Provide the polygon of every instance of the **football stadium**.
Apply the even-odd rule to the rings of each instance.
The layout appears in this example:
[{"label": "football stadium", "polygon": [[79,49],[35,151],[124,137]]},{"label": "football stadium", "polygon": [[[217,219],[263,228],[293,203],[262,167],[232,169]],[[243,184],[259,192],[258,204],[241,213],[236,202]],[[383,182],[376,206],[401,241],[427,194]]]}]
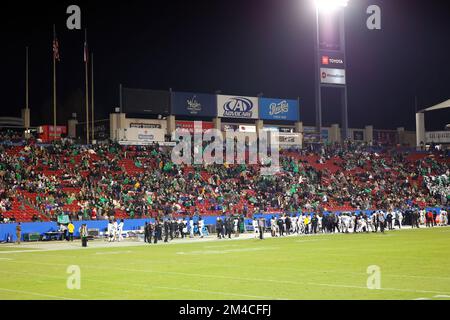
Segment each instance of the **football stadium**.
[{"label": "football stadium", "polygon": [[[260,2],[233,4],[201,2],[191,6],[174,1],[166,5],[121,5],[100,20],[98,4],[59,5],[49,10],[32,37],[29,28],[12,31],[13,16],[3,21],[2,35],[11,40],[8,51],[22,51],[0,76],[5,100],[0,119],[0,300],[445,300],[450,300],[450,231],[448,215],[450,203],[449,65],[437,62],[450,48],[431,50],[423,47],[435,43],[430,33],[439,32],[442,41],[450,30],[445,5],[423,9],[420,1],[411,1],[412,19],[424,16],[417,38],[394,26],[393,20],[411,23],[400,8],[381,1],[306,1]],[[398,72],[390,71],[391,61],[378,49],[405,52],[402,37],[412,42],[419,53],[401,63],[396,60]],[[307,18],[307,23],[297,21],[298,35],[307,37],[304,43],[284,45],[296,14]],[[240,55],[229,58],[235,51],[222,42],[228,39],[239,46]],[[413,72],[411,59],[422,59],[426,66]],[[120,13],[127,25],[112,24]],[[373,63],[370,67],[358,57],[366,54]],[[240,67],[238,80],[230,69]],[[302,75],[284,75],[297,69]],[[152,45],[138,40],[151,37]],[[359,51],[354,42],[364,41]],[[145,9],[155,10],[144,18]],[[302,63],[291,57],[300,54]],[[229,25],[231,15],[235,25]]]}]

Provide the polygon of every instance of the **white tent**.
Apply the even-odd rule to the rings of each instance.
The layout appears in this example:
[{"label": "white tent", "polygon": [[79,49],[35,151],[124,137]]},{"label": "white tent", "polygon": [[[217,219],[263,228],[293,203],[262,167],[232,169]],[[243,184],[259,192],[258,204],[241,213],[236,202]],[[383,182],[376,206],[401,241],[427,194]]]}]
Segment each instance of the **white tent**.
[{"label": "white tent", "polygon": [[417,112],[416,115],[416,146],[420,148],[421,142],[425,142],[426,138],[425,125],[425,112],[434,111],[443,109],[450,108],[450,99],[448,99],[448,100]]},{"label": "white tent", "polygon": [[438,110],[448,108],[450,108],[450,99],[434,106],[424,109],[418,112],[425,112]]}]

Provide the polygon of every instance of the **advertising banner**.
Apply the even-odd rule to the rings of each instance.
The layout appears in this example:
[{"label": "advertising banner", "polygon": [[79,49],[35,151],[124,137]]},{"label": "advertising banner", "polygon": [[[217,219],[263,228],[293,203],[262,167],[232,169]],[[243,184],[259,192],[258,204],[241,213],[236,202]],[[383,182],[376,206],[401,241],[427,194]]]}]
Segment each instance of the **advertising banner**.
[{"label": "advertising banner", "polygon": [[[189,131],[192,135],[194,132],[194,128],[195,122],[193,121],[176,121],[176,129],[185,129]],[[212,122],[208,122],[198,121],[197,123],[201,125],[202,132],[206,132],[205,131],[210,129],[214,129],[214,125]]]},{"label": "advertising banner", "polygon": [[162,129],[162,125],[161,124],[153,123],[130,123],[129,126],[131,128],[152,129]]},{"label": "advertising banner", "polygon": [[213,117],[217,117],[217,100],[215,95],[209,94],[196,93],[176,92],[172,92],[171,106],[172,114],[179,116],[192,116]]},{"label": "advertising banner", "polygon": [[256,133],[256,126],[252,125],[234,124],[222,124],[222,131],[227,132],[243,132]]},{"label": "advertising banner", "polygon": [[38,127],[38,138],[40,139],[45,143],[57,140],[60,140],[62,135],[66,135],[67,133],[67,127],[65,126],[56,126],[56,133],[54,132],[54,128],[55,129],[53,125],[46,125]]},{"label": "advertising banner", "polygon": [[259,115],[260,119],[267,120],[274,120],[295,121],[299,121],[299,104],[297,100],[280,99],[260,98],[259,101]]},{"label": "advertising banner", "polygon": [[279,143],[280,145],[291,146],[302,146],[302,142],[301,135],[300,133],[279,133]]},{"label": "advertising banner", "polygon": [[321,67],[325,68],[344,69],[345,69],[345,63],[344,56],[342,53],[338,52],[332,52],[322,51],[320,54],[320,59]]},{"label": "advertising banner", "polygon": [[240,125],[239,128],[239,132],[250,133],[256,133],[256,126],[244,125]]},{"label": "advertising banner", "polygon": [[329,129],[327,128],[322,128],[320,136],[319,135],[316,131],[316,127],[304,127],[304,132],[303,139],[305,143],[315,143],[319,141],[320,138],[323,142],[324,142],[328,141],[329,137]]},{"label": "advertising banner", "polygon": [[123,144],[124,143],[129,142],[127,143],[142,145],[151,144],[155,142],[165,142],[165,135],[166,131],[162,129],[150,129],[132,128],[127,129],[120,129],[119,138],[119,142]]},{"label": "advertising banner", "polygon": [[217,113],[218,117],[227,118],[255,119],[258,119],[259,115],[258,104],[258,98],[253,97],[233,96],[217,95]]},{"label": "advertising banner", "polygon": [[426,142],[429,143],[441,143],[446,144],[450,143],[450,131],[437,131],[435,132],[427,132],[426,135]]},{"label": "advertising banner", "polygon": [[345,70],[341,69],[323,68],[320,69],[321,75],[321,83],[324,84],[346,85],[346,74]]},{"label": "advertising banner", "polygon": [[167,91],[156,90],[138,89],[134,89],[124,88],[122,93],[123,95],[123,113],[134,114],[169,115],[170,113],[170,93]]}]

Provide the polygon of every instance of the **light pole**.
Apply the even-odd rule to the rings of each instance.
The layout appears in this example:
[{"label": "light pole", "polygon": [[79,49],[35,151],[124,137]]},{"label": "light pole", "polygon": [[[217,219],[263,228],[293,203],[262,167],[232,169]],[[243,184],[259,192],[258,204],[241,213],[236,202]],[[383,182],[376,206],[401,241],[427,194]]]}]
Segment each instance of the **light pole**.
[{"label": "light pole", "polygon": [[[343,140],[348,139],[348,123],[347,100],[347,91],[345,69],[346,64],[345,41],[345,20],[343,8],[347,6],[349,0],[315,0],[316,22],[315,49],[316,75],[315,74],[316,88],[315,87],[316,103],[315,107],[316,115],[316,130],[319,135],[319,141],[321,141],[322,117],[322,88],[325,87],[339,88],[341,92],[342,122],[342,131],[341,135]],[[334,13],[337,11],[339,19],[338,27],[339,29],[339,43],[337,47],[333,47],[321,46],[320,24],[319,17],[320,13]]]}]

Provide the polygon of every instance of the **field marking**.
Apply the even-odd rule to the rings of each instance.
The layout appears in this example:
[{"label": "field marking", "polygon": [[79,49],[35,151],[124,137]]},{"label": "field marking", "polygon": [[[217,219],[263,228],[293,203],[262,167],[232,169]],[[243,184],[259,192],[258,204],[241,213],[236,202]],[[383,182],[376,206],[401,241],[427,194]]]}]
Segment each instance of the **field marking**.
[{"label": "field marking", "polygon": [[[324,273],[335,273],[337,272],[342,274],[367,276],[367,272],[341,272],[334,270],[325,270],[315,271],[302,269],[281,267],[261,266],[253,266],[256,268],[273,270],[271,269],[282,270],[289,270],[298,272],[303,270],[308,273],[322,274]],[[450,277],[439,277],[408,275],[385,274],[382,276],[386,277],[397,278],[401,277],[404,278],[424,279],[439,280],[450,281]],[[223,264],[214,264],[202,262],[187,262],[183,261],[179,264],[205,265],[221,267],[227,267]],[[17,263],[22,263],[37,264],[51,266],[57,266],[58,264],[41,263],[33,261],[6,261],[4,262]],[[140,260],[133,260],[135,261],[139,261],[147,263],[156,261]],[[131,270],[138,272],[148,272],[145,270]],[[116,270],[120,271],[125,269],[116,268]],[[161,260],[156,260],[164,263],[168,262]],[[60,266],[67,266],[65,265],[59,264]],[[93,265],[89,267],[95,268]],[[236,266],[228,266],[231,268]],[[60,256],[53,256],[60,258]],[[353,254],[348,256],[354,256]],[[281,279],[276,281],[282,281]],[[292,284],[298,284],[297,282]],[[206,276],[205,274],[201,276]]]},{"label": "field marking", "polygon": [[402,292],[421,293],[435,293],[439,294],[441,293],[450,294],[450,293],[437,291],[425,290],[402,289],[394,288],[386,288],[374,289],[372,290],[367,288],[367,286],[355,286],[349,285],[329,284],[311,283],[307,283],[310,285],[314,285],[330,287],[345,288],[363,289],[373,291],[398,291]]},{"label": "field marking", "polygon": [[122,251],[124,252],[118,251],[114,251],[112,252],[96,252],[95,255],[111,255],[122,254],[126,254],[133,253],[133,251]]},{"label": "field marking", "polygon": [[442,299],[446,299],[450,298],[450,295],[437,295],[433,297],[435,298]]},{"label": "field marking", "polygon": [[241,252],[252,252],[259,251],[274,250],[278,248],[279,247],[258,247],[254,248],[245,248],[239,249],[219,250],[200,250],[184,252],[176,252],[176,254],[181,255],[207,255],[212,254],[210,255],[217,254],[240,253]]},{"label": "field marking", "polygon": [[294,242],[297,243],[307,243],[312,242],[327,241],[332,240],[330,239],[313,239],[311,240],[298,240]]},{"label": "field marking", "polygon": [[209,249],[223,248],[232,247],[239,247],[239,245],[234,244],[232,245],[228,245],[212,246],[205,246],[202,248]]},{"label": "field marking", "polygon": [[[213,291],[197,289],[193,289],[176,287],[158,286],[149,286],[154,289],[159,289],[175,291],[183,291],[201,293],[229,296],[249,298],[265,300],[290,300],[286,298],[278,298],[266,296],[262,296],[252,295],[233,293],[218,291]],[[90,277],[84,277],[82,281],[87,281],[110,284],[120,284],[126,286],[144,287],[143,290],[146,291],[153,291],[148,288],[149,285],[145,284],[129,282],[123,282],[103,280],[93,279],[88,278]],[[12,271],[14,272],[0,270],[0,272],[11,274],[17,274],[26,276],[31,275],[39,277],[55,279],[60,279],[65,280],[66,278],[62,276],[54,276],[50,275],[33,273],[26,272],[22,272]],[[39,295],[52,298],[58,297],[64,299],[77,300],[75,299],[67,298],[55,296],[38,294],[39,293],[34,293],[35,295]],[[115,291],[121,292],[132,293],[132,291],[120,289],[112,289]],[[96,291],[96,293],[101,293],[105,295],[110,295],[111,292],[108,293]],[[17,290],[4,289],[2,290],[9,291],[15,291]],[[81,295],[87,297],[91,297],[88,295]],[[33,293],[27,292],[25,292],[31,294]]]},{"label": "field marking", "polygon": [[[107,268],[111,270],[130,272],[155,273],[169,275],[176,275],[212,278],[239,281],[271,282],[278,284],[282,283],[286,284],[299,285],[320,286],[340,288],[360,289],[374,291],[393,291],[413,293],[433,293],[443,295],[450,295],[450,293],[441,291],[425,290],[404,289],[394,288],[382,288],[375,290],[371,290],[364,286],[319,283],[313,282],[299,282],[274,279],[268,279],[248,278],[214,275],[210,275],[190,273],[160,271],[148,270],[130,269],[116,268]],[[88,266],[84,266],[84,268],[97,269],[105,269],[104,267]],[[89,279],[91,281],[111,283],[120,283],[117,282]],[[42,263],[37,264],[50,265],[54,266],[58,264]],[[194,290],[192,289],[176,288],[180,290]],[[266,298],[275,299],[269,297],[261,297],[262,299]],[[122,284],[132,284],[127,282]],[[61,266],[65,266],[64,264],[59,264]],[[165,288],[163,287],[155,287],[156,288]],[[14,263],[18,261],[10,261]],[[280,299],[284,301],[288,299]],[[45,277],[47,275],[40,275]],[[235,293],[230,295],[236,295]]]},{"label": "field marking", "polygon": [[22,253],[39,252],[43,252],[54,251],[56,250],[42,249],[33,249],[29,250],[22,250],[4,251],[0,251],[0,254],[5,254]]},{"label": "field marking", "polygon": [[14,259],[9,258],[0,258],[0,260],[5,260],[10,261]]},{"label": "field marking", "polygon": [[[371,290],[364,286],[347,285],[319,283],[313,282],[302,283],[302,282],[287,281],[272,279],[254,279],[235,277],[208,275],[188,273],[169,272],[145,270],[138,270],[111,268],[114,270],[119,270],[129,272],[136,272],[157,273],[173,275],[186,275],[204,277],[226,279],[241,281],[271,282],[276,283],[285,283],[298,285],[321,286],[339,288],[344,288],[365,290],[369,290],[374,292],[379,291],[394,291],[412,293],[436,293],[441,295],[435,297],[441,297],[445,298],[450,297],[450,293],[437,291],[427,290],[400,289],[398,288],[382,288],[375,290]],[[151,286],[152,288],[185,291],[230,296],[236,296],[248,298],[279,300],[289,300],[286,298],[278,298],[263,296],[259,296],[213,291],[175,287],[155,286]],[[85,277],[86,280],[96,282],[112,284],[116,284],[140,286],[144,286],[144,290],[149,286],[145,284],[138,284],[130,282],[122,282],[102,280],[92,279]],[[52,276],[41,274],[34,274],[34,275],[43,277],[52,278],[65,279],[64,277]],[[33,275],[32,273],[0,271],[0,272],[27,275]],[[96,269],[96,267],[89,266],[88,268]],[[430,299],[426,298],[418,298],[421,299]],[[57,297],[55,296],[47,296],[50,297]]]},{"label": "field marking", "polygon": [[2,291],[16,293],[27,294],[37,296],[45,297],[50,298],[54,298],[66,300],[77,300],[75,299],[74,299],[66,297],[49,295],[38,293],[30,291],[17,290],[2,288],[0,288],[0,291]]}]

